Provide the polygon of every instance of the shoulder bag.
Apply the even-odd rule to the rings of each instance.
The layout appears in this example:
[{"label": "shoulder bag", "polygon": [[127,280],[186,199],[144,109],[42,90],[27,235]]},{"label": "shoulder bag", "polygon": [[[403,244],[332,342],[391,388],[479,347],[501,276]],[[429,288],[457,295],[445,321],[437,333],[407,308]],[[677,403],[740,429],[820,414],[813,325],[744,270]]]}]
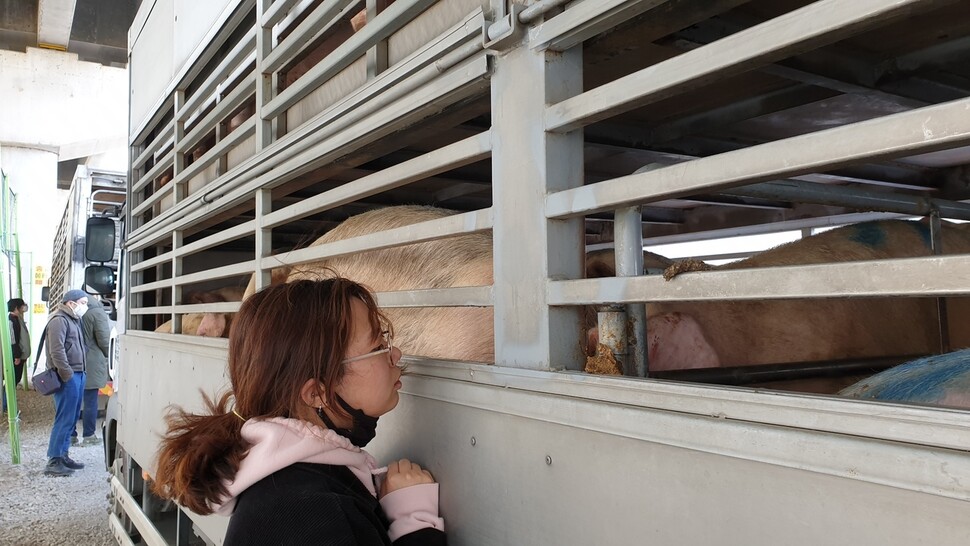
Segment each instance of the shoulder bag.
[{"label": "shoulder bag", "polygon": [[[62,386],[62,382],[57,372],[56,368],[49,368],[38,374],[32,376],[31,381],[37,391],[44,395],[49,395],[59,390]],[[35,372],[38,365],[40,355],[44,348],[44,344],[47,332],[46,326],[40,340],[33,370]]]}]

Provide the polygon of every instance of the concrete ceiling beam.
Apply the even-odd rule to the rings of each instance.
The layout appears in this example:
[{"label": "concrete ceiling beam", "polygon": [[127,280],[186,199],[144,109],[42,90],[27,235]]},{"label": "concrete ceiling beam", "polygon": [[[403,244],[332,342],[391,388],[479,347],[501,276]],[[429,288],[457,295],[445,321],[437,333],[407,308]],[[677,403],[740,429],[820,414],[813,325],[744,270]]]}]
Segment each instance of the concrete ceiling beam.
[{"label": "concrete ceiling beam", "polygon": [[39,47],[60,50],[66,50],[70,40],[76,4],[76,0],[39,0],[38,9],[37,39]]}]

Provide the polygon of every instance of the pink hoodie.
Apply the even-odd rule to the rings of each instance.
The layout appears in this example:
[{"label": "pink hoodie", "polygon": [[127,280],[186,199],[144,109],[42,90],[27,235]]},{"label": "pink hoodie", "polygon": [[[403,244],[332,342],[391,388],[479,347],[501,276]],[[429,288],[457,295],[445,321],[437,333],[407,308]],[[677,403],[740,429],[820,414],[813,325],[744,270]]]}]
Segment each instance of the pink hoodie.
[{"label": "pink hoodie", "polygon": [[[241,464],[234,481],[227,484],[228,497],[212,507],[217,514],[230,516],[235,508],[236,497],[256,482],[294,463],[302,462],[347,466],[373,496],[377,497],[373,476],[381,477],[387,472],[387,467],[379,467],[372,456],[354,445],[346,438],[330,430],[296,419],[275,418],[263,421],[250,419],[242,427],[242,437],[252,446]],[[401,536],[429,526],[444,531],[443,519],[438,516],[438,483],[417,485],[391,492],[379,500],[391,524],[388,533],[390,539],[394,541]]]}]

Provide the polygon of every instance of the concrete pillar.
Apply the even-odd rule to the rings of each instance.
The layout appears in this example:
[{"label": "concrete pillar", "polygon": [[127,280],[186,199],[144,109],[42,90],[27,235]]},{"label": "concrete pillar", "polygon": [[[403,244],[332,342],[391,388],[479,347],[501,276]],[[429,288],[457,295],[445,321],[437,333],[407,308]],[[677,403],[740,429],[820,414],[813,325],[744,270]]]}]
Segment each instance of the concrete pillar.
[{"label": "concrete pillar", "polygon": [[[49,149],[4,145],[0,147],[0,168],[6,176],[11,189],[17,196],[18,225],[17,230],[21,252],[24,299],[32,304],[41,303],[41,286],[34,283],[34,267],[43,267],[45,282],[50,273],[53,242],[61,215],[67,202],[68,191],[56,189],[58,155]],[[39,331],[46,322],[46,306],[32,306],[28,326],[31,332]]]}]

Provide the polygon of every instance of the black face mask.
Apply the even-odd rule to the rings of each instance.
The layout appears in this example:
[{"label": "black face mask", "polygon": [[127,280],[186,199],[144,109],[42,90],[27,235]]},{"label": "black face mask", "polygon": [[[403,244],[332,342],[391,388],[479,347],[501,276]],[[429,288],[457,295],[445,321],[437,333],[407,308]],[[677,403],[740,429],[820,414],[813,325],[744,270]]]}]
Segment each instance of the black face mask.
[{"label": "black face mask", "polygon": [[317,414],[329,429],[350,440],[352,444],[360,448],[364,447],[375,437],[378,418],[366,415],[363,411],[352,407],[339,396],[336,398],[341,407],[349,413],[352,418],[352,428],[348,429],[340,428],[336,427],[323,410],[323,408],[316,408]]}]

